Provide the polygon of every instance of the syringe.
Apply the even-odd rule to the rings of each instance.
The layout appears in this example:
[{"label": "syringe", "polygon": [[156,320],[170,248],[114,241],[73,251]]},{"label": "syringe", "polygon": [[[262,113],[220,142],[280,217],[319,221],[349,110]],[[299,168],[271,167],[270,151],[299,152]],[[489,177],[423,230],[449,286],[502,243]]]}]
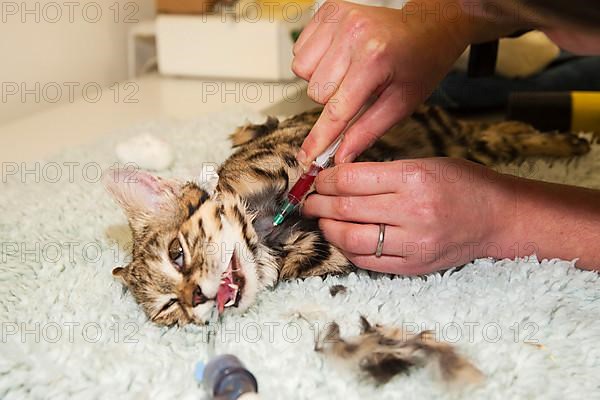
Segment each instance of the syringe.
[{"label": "syringe", "polygon": [[223,354],[216,356],[216,331],[220,316],[214,308],[208,320],[207,330],[207,350],[208,362],[199,361],[196,365],[195,376],[197,381],[203,384],[209,394],[211,399],[220,400],[259,400],[258,391],[258,385],[255,377],[243,364],[237,357],[231,354]]},{"label": "syringe", "polygon": [[229,354],[225,354],[212,358],[206,365],[200,361],[196,366],[195,376],[198,381],[202,382],[212,399],[219,400],[259,400],[257,379],[253,375],[236,356]]},{"label": "syringe", "polygon": [[315,179],[319,172],[328,167],[344,136],[340,135],[336,141],[332,144],[320,155],[311,164],[308,170],[300,176],[298,180],[290,190],[280,207],[278,213],[274,216],[273,223],[274,226],[278,226],[284,221],[286,217],[296,209],[310,189]]}]

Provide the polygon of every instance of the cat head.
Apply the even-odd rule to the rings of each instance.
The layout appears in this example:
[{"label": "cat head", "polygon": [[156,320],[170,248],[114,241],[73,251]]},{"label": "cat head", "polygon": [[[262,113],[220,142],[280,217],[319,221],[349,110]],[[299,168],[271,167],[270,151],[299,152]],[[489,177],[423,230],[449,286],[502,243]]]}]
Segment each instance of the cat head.
[{"label": "cat head", "polygon": [[146,172],[120,169],[105,172],[103,179],[106,187],[126,213],[133,236],[132,261],[125,267],[118,267],[113,270],[113,275],[121,279],[152,321],[164,325],[195,323],[200,324],[208,323],[212,314],[216,309],[220,314],[226,309],[244,310],[253,303],[259,286],[256,261],[257,237],[252,225],[252,217],[244,211],[243,203],[233,195],[222,196],[195,182],[182,182],[156,177]]}]

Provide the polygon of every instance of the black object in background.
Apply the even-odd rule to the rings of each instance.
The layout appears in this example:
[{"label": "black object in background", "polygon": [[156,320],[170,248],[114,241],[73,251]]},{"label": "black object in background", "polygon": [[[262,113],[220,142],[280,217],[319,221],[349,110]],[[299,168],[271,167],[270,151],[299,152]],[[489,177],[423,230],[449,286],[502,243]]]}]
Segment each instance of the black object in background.
[{"label": "black object in background", "polygon": [[528,78],[512,79],[496,75],[471,79],[464,71],[451,71],[436,89],[429,98],[428,103],[441,106],[451,111],[461,112],[492,111],[505,112],[507,106],[510,93],[521,92],[600,91],[600,56],[588,57],[577,56],[562,51],[560,56],[543,71]]},{"label": "black object in background", "polygon": [[474,78],[485,77],[494,75],[496,66],[499,41],[497,40],[476,44],[472,44],[470,47],[467,75],[470,78]]},{"label": "black object in background", "polygon": [[571,123],[572,113],[570,92],[516,92],[509,95],[507,118],[513,120],[527,122],[539,130],[544,131],[551,131],[555,130],[564,131],[569,131],[571,127]]},{"label": "black object in background", "polygon": [[565,131],[579,132],[579,131],[600,133],[600,92],[591,92],[566,91],[562,92],[516,92],[509,95],[507,119],[523,121],[542,131]]}]

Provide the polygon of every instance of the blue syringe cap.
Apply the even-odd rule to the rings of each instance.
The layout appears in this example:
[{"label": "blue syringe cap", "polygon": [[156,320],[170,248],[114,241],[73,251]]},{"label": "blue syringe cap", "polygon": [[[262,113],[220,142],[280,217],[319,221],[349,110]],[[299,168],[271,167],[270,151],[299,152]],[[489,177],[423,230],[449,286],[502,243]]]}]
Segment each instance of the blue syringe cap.
[{"label": "blue syringe cap", "polygon": [[196,363],[194,374],[195,379],[199,382],[202,382],[204,377],[205,367],[205,363],[202,361],[200,361]]}]

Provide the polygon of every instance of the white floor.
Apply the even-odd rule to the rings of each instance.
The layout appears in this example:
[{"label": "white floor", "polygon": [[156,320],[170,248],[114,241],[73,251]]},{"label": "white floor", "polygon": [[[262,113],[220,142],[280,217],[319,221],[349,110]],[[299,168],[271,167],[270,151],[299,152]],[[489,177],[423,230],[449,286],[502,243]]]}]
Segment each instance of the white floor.
[{"label": "white floor", "polygon": [[80,98],[69,103],[57,105],[45,111],[0,126],[0,162],[17,162],[41,159],[72,146],[92,142],[96,139],[111,132],[140,122],[165,118],[188,119],[204,114],[233,108],[276,115],[290,114],[312,106],[306,94],[306,83],[299,81],[284,83],[264,83],[209,80],[194,80],[163,77],[153,74],[120,84],[119,88],[104,88],[97,102],[90,98]]}]

